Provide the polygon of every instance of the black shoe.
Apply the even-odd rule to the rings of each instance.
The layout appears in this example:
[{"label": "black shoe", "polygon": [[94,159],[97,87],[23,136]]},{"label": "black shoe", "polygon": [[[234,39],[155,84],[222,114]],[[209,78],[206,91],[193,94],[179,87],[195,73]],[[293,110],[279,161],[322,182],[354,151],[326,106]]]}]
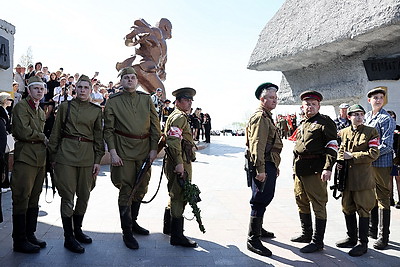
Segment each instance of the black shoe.
[{"label": "black shoe", "polygon": [[261,237],[266,238],[274,238],[275,236],[273,232],[270,232],[266,230],[263,228],[261,228]]},{"label": "black shoe", "polygon": [[37,253],[40,251],[40,247],[37,245],[35,245],[26,240],[16,241],[14,240],[13,246],[13,250],[16,252],[29,253],[27,254],[33,253]]},{"label": "black shoe", "polygon": [[77,240],[72,236],[66,236],[65,239],[64,243],[64,247],[71,251],[72,252],[76,253],[80,253],[80,254],[85,252],[85,248],[81,246]]},{"label": "black shoe", "polygon": [[268,257],[272,256],[272,252],[267,248],[263,246],[261,241],[259,239],[257,240],[251,241],[247,241],[247,248],[248,250],[253,252],[259,255]]},{"label": "black shoe", "polygon": [[311,214],[309,214],[299,213],[302,231],[302,234],[299,236],[291,238],[292,243],[293,242],[304,243],[310,243],[312,239],[312,231],[313,231],[312,227],[312,223]]},{"label": "black shoe", "polygon": [[197,243],[194,241],[189,239],[185,236],[183,234],[183,222],[184,218],[182,217],[180,218],[172,218],[171,221],[171,231],[170,244],[174,246],[190,247],[192,248],[197,247]]},{"label": "black shoe", "polygon": [[357,257],[362,255],[366,253],[368,249],[367,243],[359,243],[348,252],[349,255],[353,257]]},{"label": "black shoe", "polygon": [[132,232],[141,235],[149,235],[149,231],[146,229],[138,225],[137,220],[137,219],[139,212],[141,203],[139,202],[132,202],[131,209],[132,227]]},{"label": "black shoe", "polygon": [[372,246],[376,249],[381,250],[385,249],[388,245],[389,240],[390,214],[390,209],[379,209],[380,228],[379,231],[379,239]]},{"label": "black shoe", "polygon": [[92,243],[92,239],[87,235],[82,232],[82,228],[83,215],[73,215],[74,234],[76,240],[80,242],[81,243],[88,244]]},{"label": "black shoe", "polygon": [[131,233],[127,233],[123,234],[123,239],[125,246],[131,249],[138,249],[139,247],[139,245],[137,241],[133,236]]},{"label": "black shoe", "polygon": [[119,206],[121,225],[121,226],[123,234],[123,240],[126,246],[127,247],[131,249],[138,249],[139,247],[137,240],[134,237],[132,233],[132,222],[131,211],[131,207],[127,206]]},{"label": "black shoe", "polygon": [[343,248],[352,248],[357,245],[357,240],[352,239],[349,237],[346,238],[337,242],[336,243],[336,247]]},{"label": "black shoe", "polygon": [[137,234],[142,235],[149,235],[149,231],[146,229],[138,225],[136,221],[132,221],[132,231]]},{"label": "black shoe", "polygon": [[31,243],[35,245],[37,245],[41,248],[45,248],[47,244],[46,243],[45,241],[36,238],[35,234],[37,226],[37,221],[39,210],[38,206],[35,208],[28,208],[26,214],[26,232],[27,240]]},{"label": "black shoe", "polygon": [[323,250],[324,246],[323,244],[321,245],[319,245],[313,242],[311,242],[311,243],[304,247],[300,249],[300,252],[305,253],[311,253]]},{"label": "black shoe", "polygon": [[37,237],[33,234],[29,235],[27,235],[27,240],[32,244],[39,246],[41,248],[45,248],[47,244],[45,241],[35,238]]},{"label": "black shoe", "polygon": [[26,231],[26,224],[27,226],[26,219],[26,214],[18,214],[14,215],[15,214],[12,215],[13,229],[12,235],[13,241],[13,249],[15,252],[30,253],[37,253],[40,251],[40,247],[37,245],[31,243],[27,240]]},{"label": "black shoe", "polygon": [[344,239],[337,242],[336,241],[336,246],[340,248],[352,248],[357,245],[358,234],[357,233],[357,220],[356,215],[357,214],[353,213],[349,215],[345,214],[345,218],[347,233],[347,237]]},{"label": "black shoe", "polygon": [[326,223],[327,221],[326,219],[322,219],[316,218],[315,231],[312,240],[312,242],[306,246],[300,249],[300,252],[305,253],[311,253],[323,250],[324,246],[323,240],[326,227]]},{"label": "black shoe", "polygon": [[247,242],[247,249],[259,255],[268,257],[272,255],[272,253],[268,248],[264,247],[260,239],[262,231],[262,227],[263,217],[259,217],[251,216],[250,219],[248,235]]}]

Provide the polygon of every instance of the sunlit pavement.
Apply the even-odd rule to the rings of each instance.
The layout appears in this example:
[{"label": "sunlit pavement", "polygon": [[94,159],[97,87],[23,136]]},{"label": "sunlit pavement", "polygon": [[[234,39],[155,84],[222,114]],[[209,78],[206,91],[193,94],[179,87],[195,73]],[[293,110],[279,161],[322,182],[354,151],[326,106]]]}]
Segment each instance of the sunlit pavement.
[{"label": "sunlit pavement", "polygon": [[[126,248],[122,241],[117,202],[118,190],[112,185],[108,166],[103,166],[90,199],[88,210],[83,222],[83,230],[93,238],[93,243],[85,246],[85,254],[75,254],[63,248],[63,233],[59,209],[60,199],[57,194],[52,203],[46,203],[44,189],[40,201],[40,216],[36,235],[47,242],[47,247],[41,250],[39,254],[29,255],[12,252],[11,192],[3,193],[3,211],[6,222],[0,223],[0,266],[162,266],[269,266],[400,266],[400,210],[392,208],[392,217],[389,249],[377,252],[372,246],[374,240],[370,239],[368,253],[361,257],[355,258],[351,257],[346,253],[350,250],[335,248],[335,242],[345,236],[345,223],[339,200],[333,199],[331,190],[328,205],[328,220],[324,250],[313,254],[303,254],[298,251],[304,244],[290,242],[290,238],[300,233],[300,225],[293,193],[293,182],[291,168],[293,143],[284,140],[284,150],[282,155],[281,174],[278,179],[275,197],[267,211],[264,220],[264,227],[275,233],[276,238],[265,240],[264,244],[274,253],[271,258],[261,257],[246,250],[246,241],[249,217],[249,206],[250,190],[246,186],[245,175],[243,169],[244,161],[243,154],[245,141],[244,137],[223,136],[212,136],[211,144],[199,143],[203,149],[197,153],[197,160],[193,165],[194,173],[193,182],[200,187],[202,201],[199,205],[206,230],[206,234],[200,233],[196,221],[185,221],[185,234],[198,242],[199,247],[195,249],[174,247],[169,244],[169,237],[161,233],[164,209],[168,199],[165,176],[163,178],[160,191],[151,204],[142,204],[138,222],[152,232],[149,236],[137,236],[140,247],[137,251]],[[154,194],[159,180],[162,160],[158,159],[153,166],[151,184],[145,201]],[[193,217],[189,206],[184,214],[189,220]],[[47,197],[48,202],[52,197],[49,190]]]}]

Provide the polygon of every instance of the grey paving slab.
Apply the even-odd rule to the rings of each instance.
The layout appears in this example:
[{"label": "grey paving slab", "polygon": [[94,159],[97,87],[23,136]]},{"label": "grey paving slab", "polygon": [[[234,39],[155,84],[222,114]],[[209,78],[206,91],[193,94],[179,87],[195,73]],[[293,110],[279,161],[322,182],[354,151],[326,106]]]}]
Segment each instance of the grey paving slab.
[{"label": "grey paving slab", "polygon": [[[202,211],[203,220],[207,233],[201,234],[195,221],[185,221],[185,234],[198,242],[199,247],[195,249],[174,247],[169,244],[169,237],[162,234],[162,223],[164,208],[168,200],[165,177],[162,181],[160,192],[152,203],[142,205],[138,221],[151,231],[151,236],[137,236],[140,246],[139,250],[130,250],[124,246],[122,241],[117,203],[118,190],[112,185],[108,166],[102,166],[102,171],[97,179],[97,184],[91,195],[88,210],[83,222],[83,230],[93,238],[93,244],[85,245],[86,253],[77,255],[67,251],[63,246],[63,231],[59,212],[60,198],[56,195],[52,203],[47,203],[43,192],[40,201],[40,213],[37,236],[46,240],[48,245],[37,255],[28,255],[12,252],[11,192],[3,194],[3,209],[5,220],[0,226],[0,266],[162,266],[386,266],[400,266],[400,210],[392,209],[392,222],[389,249],[382,251],[372,249],[373,240],[370,240],[368,253],[362,257],[352,258],[347,253],[349,249],[337,249],[334,243],[345,236],[345,224],[339,201],[330,198],[328,204],[328,222],[325,240],[326,247],[323,251],[312,254],[303,254],[298,251],[304,245],[290,242],[290,238],[300,232],[300,225],[293,193],[293,182],[291,168],[293,143],[284,140],[284,147],[281,174],[277,182],[275,197],[268,209],[264,219],[264,225],[276,234],[276,238],[265,240],[265,245],[273,251],[272,258],[261,257],[246,250],[246,240],[250,209],[249,204],[250,192],[246,185],[243,168],[243,153],[245,139],[241,137],[212,137],[212,143],[208,145],[202,144],[203,149],[197,153],[197,160],[194,164],[194,182],[200,187],[202,202],[198,203]],[[156,190],[161,169],[161,158],[154,163],[152,179],[146,199],[150,198]],[[189,220],[193,217],[188,207],[184,214]]]}]

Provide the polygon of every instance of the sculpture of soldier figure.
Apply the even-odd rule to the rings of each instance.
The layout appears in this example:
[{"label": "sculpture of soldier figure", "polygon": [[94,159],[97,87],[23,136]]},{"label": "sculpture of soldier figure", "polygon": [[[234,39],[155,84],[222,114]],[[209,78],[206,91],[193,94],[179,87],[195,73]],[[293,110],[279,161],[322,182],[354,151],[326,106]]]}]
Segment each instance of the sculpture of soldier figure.
[{"label": "sculpture of soldier figure", "polygon": [[166,78],[165,66],[167,59],[167,51],[166,40],[171,38],[172,23],[168,19],[162,18],[156,25],[154,28],[143,19],[135,20],[130,33],[125,36],[125,46],[136,46],[135,55],[123,61],[116,64],[116,68],[118,71],[125,67],[131,66],[135,69],[140,86],[149,93],[155,92],[157,88],[163,89],[162,100],[165,100],[166,93],[163,83]]}]

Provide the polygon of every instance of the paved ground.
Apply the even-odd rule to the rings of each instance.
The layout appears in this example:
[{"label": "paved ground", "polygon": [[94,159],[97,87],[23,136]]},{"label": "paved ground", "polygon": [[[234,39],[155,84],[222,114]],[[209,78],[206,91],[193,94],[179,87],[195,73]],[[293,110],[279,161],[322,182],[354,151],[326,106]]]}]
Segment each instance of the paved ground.
[{"label": "paved ground", "polygon": [[[27,255],[13,252],[11,234],[11,192],[3,194],[3,210],[5,214],[5,221],[0,226],[0,266],[223,266],[315,266],[400,266],[400,210],[392,209],[391,243],[386,251],[375,251],[370,241],[368,253],[362,257],[354,258],[347,255],[348,249],[337,249],[334,242],[345,236],[345,224],[339,202],[331,197],[328,204],[328,223],[324,251],[312,254],[303,254],[299,252],[300,244],[290,242],[290,237],[299,233],[300,229],[296,206],[293,195],[293,182],[291,174],[292,143],[285,141],[281,171],[281,175],[278,179],[275,198],[268,209],[264,220],[267,228],[275,233],[276,239],[266,240],[265,245],[271,249],[274,255],[270,258],[262,257],[246,251],[246,239],[249,217],[249,203],[250,192],[246,185],[243,168],[244,137],[225,137],[213,137],[210,145],[198,152],[197,161],[194,165],[194,181],[202,191],[201,197],[203,201],[199,203],[207,232],[203,234],[199,231],[195,221],[185,221],[185,234],[198,242],[199,246],[196,250],[169,246],[169,237],[162,234],[162,223],[164,207],[167,202],[166,179],[162,181],[160,192],[152,203],[142,206],[139,223],[151,230],[151,235],[146,237],[137,236],[140,246],[140,250],[129,250],[122,242],[117,204],[118,191],[113,186],[110,181],[108,166],[103,166],[101,174],[98,178],[96,187],[92,193],[87,214],[83,224],[84,231],[94,239],[93,244],[85,245],[86,253],[79,255],[69,252],[63,246],[63,234],[59,212],[60,199],[57,195],[52,203],[46,203],[43,192],[40,202],[40,215],[37,236],[47,241],[48,246],[37,255]],[[160,172],[161,160],[155,162],[150,189],[147,198],[154,193]],[[191,211],[187,208],[186,217],[191,218]]]}]

